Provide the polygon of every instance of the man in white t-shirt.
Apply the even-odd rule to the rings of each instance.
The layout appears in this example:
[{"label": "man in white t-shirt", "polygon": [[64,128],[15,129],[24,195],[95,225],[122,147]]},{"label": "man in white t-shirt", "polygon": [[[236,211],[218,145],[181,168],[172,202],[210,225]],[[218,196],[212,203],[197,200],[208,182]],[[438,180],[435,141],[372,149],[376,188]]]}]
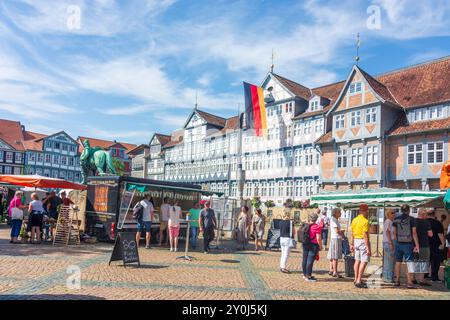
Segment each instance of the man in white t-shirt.
[{"label": "man in white t-shirt", "polygon": [[166,232],[166,240],[165,242],[167,246],[169,242],[168,226],[168,222],[170,213],[170,209],[171,207],[169,203],[169,199],[168,197],[164,197],[163,202],[160,208],[160,217],[159,221],[160,225],[159,238],[159,246],[161,246],[162,245],[163,235],[164,230],[168,230]]},{"label": "man in white t-shirt", "polygon": [[139,241],[141,237],[141,234],[144,228],[146,232],[146,249],[150,249],[151,231],[151,224],[153,219],[154,211],[153,201],[151,196],[147,196],[147,197],[140,201],[136,206],[139,204],[143,207],[143,213],[142,220],[137,220],[137,227],[136,242],[139,247]]}]

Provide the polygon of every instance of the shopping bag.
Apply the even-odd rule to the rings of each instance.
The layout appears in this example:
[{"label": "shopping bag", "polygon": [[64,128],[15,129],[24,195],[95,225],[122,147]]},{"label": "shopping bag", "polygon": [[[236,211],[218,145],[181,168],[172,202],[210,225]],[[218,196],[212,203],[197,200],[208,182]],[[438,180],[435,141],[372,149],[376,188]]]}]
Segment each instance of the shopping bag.
[{"label": "shopping bag", "polygon": [[11,209],[11,219],[14,220],[23,220],[23,216],[24,216],[23,212],[20,208],[14,207],[12,208]]},{"label": "shopping bag", "polygon": [[420,259],[417,253],[415,253],[414,256],[414,260],[406,263],[407,265],[408,273],[428,273],[429,271],[429,261],[423,260]]}]

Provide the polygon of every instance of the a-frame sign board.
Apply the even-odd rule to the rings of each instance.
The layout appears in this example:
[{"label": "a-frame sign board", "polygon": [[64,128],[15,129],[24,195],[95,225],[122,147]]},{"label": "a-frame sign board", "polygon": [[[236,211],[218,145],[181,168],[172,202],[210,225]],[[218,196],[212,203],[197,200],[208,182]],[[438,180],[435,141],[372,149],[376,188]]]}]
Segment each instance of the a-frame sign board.
[{"label": "a-frame sign board", "polygon": [[120,232],[117,237],[115,243],[113,251],[110,259],[109,264],[110,265],[112,261],[118,261],[122,260],[125,267],[128,264],[137,263],[140,267],[140,263],[138,249],[136,242],[136,233],[130,232]]}]

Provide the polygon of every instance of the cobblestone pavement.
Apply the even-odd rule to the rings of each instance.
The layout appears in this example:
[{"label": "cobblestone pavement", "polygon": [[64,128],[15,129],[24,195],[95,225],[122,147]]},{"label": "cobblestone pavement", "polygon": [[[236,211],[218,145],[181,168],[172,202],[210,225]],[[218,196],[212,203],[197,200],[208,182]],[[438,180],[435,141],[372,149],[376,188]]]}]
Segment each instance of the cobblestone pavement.
[{"label": "cobblestone pavement", "polygon": [[[162,299],[182,300],[193,299],[234,299],[238,300],[255,299],[311,300],[324,299],[439,299],[450,300],[450,292],[441,284],[434,284],[430,287],[408,290],[403,286],[398,288],[382,285],[376,288],[366,289],[358,289],[353,286],[352,279],[334,279],[327,275],[328,264],[325,252],[321,252],[321,259],[315,265],[315,272],[318,279],[316,283],[305,282],[299,269],[301,251],[295,250],[291,255],[288,265],[292,273],[288,275],[278,272],[279,252],[231,251],[232,243],[221,243],[222,250],[214,250],[209,256],[198,252],[190,253],[195,259],[191,262],[177,259],[182,253],[156,247],[149,250],[140,249],[141,268],[131,266],[123,267],[118,261],[107,266],[112,249],[112,244],[83,245],[76,247],[55,247],[48,245],[9,244],[8,239],[9,229],[0,228],[0,299],[143,299],[147,300]],[[68,271],[72,266],[77,266],[81,271],[81,289],[71,288],[67,285],[71,275]],[[375,272],[380,264],[380,259],[374,258],[369,271]]]}]

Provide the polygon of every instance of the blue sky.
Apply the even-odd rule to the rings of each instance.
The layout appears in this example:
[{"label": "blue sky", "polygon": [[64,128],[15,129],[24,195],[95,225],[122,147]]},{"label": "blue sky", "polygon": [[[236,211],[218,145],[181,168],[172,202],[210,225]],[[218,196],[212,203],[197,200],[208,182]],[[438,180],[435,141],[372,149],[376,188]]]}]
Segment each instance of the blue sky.
[{"label": "blue sky", "polygon": [[[450,54],[450,1],[383,0],[363,1],[349,0],[331,1],[249,0],[245,1],[131,0],[116,1],[110,0],[1,0],[0,5],[0,118],[19,120],[30,130],[47,133],[65,130],[75,137],[79,135],[137,143],[147,143],[154,132],[167,133],[182,126],[194,105],[197,92],[200,109],[224,116],[236,115],[238,103],[243,103],[242,81],[260,84],[271,65],[271,50],[275,50],[275,72],[310,87],[323,85],[346,78],[353,63],[356,33],[361,32],[361,67],[374,75]],[[379,9],[381,28],[375,29],[367,27],[369,5]],[[68,22],[74,17],[72,9],[74,5],[80,10],[80,28],[68,28]]]}]

